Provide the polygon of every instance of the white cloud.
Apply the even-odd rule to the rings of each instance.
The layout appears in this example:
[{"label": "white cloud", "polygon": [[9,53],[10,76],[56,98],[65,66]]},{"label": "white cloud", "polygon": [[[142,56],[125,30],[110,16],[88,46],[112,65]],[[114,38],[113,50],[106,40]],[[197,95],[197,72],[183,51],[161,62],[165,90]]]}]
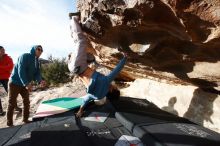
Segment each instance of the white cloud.
[{"label": "white cloud", "polygon": [[[0,19],[4,20],[0,25],[0,31],[1,33],[0,38],[2,45],[6,45],[6,49],[9,48],[8,52],[12,53],[11,57],[12,56],[18,56],[17,54],[13,54],[14,49],[12,50],[13,47],[19,47],[21,53],[27,52],[28,49],[27,46],[31,46],[36,44],[40,44],[44,47],[44,51],[43,56],[46,57],[50,54],[57,57],[62,57],[66,55],[71,51],[72,45],[71,39],[70,37],[68,17],[66,10],[67,8],[61,6],[69,6],[67,5],[61,5],[55,8],[54,7],[54,2],[60,0],[47,0],[47,4],[44,0],[19,0],[19,2],[15,0],[0,0],[1,4],[0,7],[1,11],[0,15]],[[50,6],[53,5],[53,7]]]}]

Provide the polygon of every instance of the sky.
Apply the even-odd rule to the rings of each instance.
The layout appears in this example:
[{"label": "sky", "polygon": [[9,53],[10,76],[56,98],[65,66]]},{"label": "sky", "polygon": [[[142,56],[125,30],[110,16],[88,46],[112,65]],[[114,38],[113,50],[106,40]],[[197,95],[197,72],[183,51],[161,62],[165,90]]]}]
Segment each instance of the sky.
[{"label": "sky", "polygon": [[71,40],[70,33],[69,21],[68,12],[76,12],[76,0],[0,0],[0,37],[0,46],[4,47],[7,54],[12,57],[13,61],[16,62],[18,57],[19,56],[24,53],[30,52],[31,47],[34,45],[42,45],[44,51],[40,57],[46,59],[51,55],[55,58],[61,58],[65,57],[70,53],[74,46]]}]

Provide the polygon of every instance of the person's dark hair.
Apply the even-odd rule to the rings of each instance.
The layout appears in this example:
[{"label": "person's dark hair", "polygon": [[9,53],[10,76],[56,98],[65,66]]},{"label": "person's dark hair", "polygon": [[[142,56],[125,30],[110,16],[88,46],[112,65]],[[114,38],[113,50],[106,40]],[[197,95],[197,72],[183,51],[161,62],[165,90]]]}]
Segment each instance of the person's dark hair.
[{"label": "person's dark hair", "polygon": [[0,49],[3,49],[5,47],[1,46],[0,45]]},{"label": "person's dark hair", "polygon": [[110,101],[114,100],[118,100],[120,97],[120,92],[116,87],[114,88],[110,91],[108,92],[106,96],[108,100],[109,99]]},{"label": "person's dark hair", "polygon": [[40,48],[39,47],[43,49],[41,45],[37,45],[36,48]]}]

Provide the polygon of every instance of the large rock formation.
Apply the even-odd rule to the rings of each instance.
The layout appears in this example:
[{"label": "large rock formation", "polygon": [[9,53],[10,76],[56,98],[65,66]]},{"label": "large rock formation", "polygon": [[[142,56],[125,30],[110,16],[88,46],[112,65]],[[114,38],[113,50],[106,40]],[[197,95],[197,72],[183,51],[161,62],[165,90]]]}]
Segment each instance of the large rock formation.
[{"label": "large rock formation", "polygon": [[[110,68],[114,67],[120,58],[120,52],[126,52],[128,55],[128,62],[121,76],[124,80],[134,80],[140,78],[148,78],[159,81],[164,80],[169,83],[192,85],[204,92],[209,92],[218,95],[220,92],[220,37],[220,0],[78,0],[78,9],[81,14],[81,19],[83,27],[87,34],[91,45],[96,50],[96,57],[100,63],[104,64]],[[193,97],[185,97],[190,99]],[[209,98],[208,96],[203,98]],[[216,101],[212,99],[212,102]]]}]

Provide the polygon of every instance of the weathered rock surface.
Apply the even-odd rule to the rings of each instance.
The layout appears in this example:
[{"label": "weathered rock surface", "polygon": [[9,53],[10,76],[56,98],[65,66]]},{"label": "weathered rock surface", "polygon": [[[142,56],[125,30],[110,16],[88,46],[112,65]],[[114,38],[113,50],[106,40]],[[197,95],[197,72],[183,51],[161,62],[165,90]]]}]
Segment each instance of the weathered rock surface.
[{"label": "weathered rock surface", "polygon": [[[91,43],[97,52],[99,58],[110,66],[114,65],[118,59],[118,51],[128,52],[129,60],[125,72],[129,73],[131,79],[135,79],[141,77],[145,77],[149,75],[157,76],[162,78],[166,78],[173,81],[184,81],[199,85],[201,84],[193,79],[207,81],[207,86],[213,87],[213,83],[219,81],[220,72],[207,70],[203,70],[203,66],[210,66],[206,64],[208,63],[212,65],[216,63],[216,70],[219,65],[220,56],[219,41],[220,31],[219,33],[220,15],[219,10],[220,2],[216,1],[204,1],[192,0],[188,1],[180,0],[164,0],[164,2],[157,0],[135,0],[131,1],[125,0],[80,0],[78,3],[78,8],[81,13],[81,18],[88,35]],[[195,73],[191,76],[187,74],[195,71],[196,72],[200,72],[199,74]],[[200,64],[199,68],[194,69],[197,64]]]},{"label": "weathered rock surface", "polygon": [[147,99],[147,100],[157,104],[158,107],[164,110],[182,117],[188,118],[192,121],[204,126],[217,132],[220,132],[220,118],[219,120],[220,112],[219,106],[220,104],[220,95],[215,94],[206,92],[195,86],[189,85],[170,84],[165,81],[161,81],[159,82],[154,80],[148,79],[137,79],[128,87],[121,90],[121,94],[124,96],[128,96],[133,97]]},{"label": "weathered rock surface", "polygon": [[[121,75],[124,80],[134,80],[140,78],[150,78],[159,82],[166,80],[169,84],[190,85],[196,87],[194,92],[201,90],[201,97],[206,98],[205,101],[213,96],[202,96],[203,92],[215,94],[217,99],[220,92],[220,0],[78,0],[78,9],[81,14],[81,20],[90,42],[96,53],[96,57],[99,62],[111,68],[113,68],[120,58],[120,52],[126,52],[128,55],[128,61]],[[214,116],[218,109],[213,109]],[[188,97],[188,100],[192,99],[193,95]],[[197,102],[204,102],[201,98]],[[212,100],[213,104],[217,100]]]}]

